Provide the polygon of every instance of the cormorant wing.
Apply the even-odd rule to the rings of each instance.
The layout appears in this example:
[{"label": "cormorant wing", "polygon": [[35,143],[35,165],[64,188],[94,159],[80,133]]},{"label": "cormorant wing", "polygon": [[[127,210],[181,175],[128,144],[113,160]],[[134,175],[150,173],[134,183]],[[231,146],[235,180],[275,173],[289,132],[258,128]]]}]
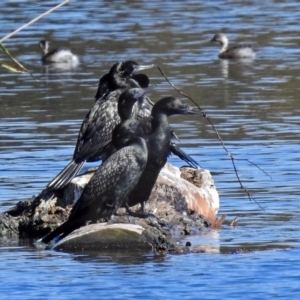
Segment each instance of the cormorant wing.
[{"label": "cormorant wing", "polygon": [[70,219],[79,217],[83,211],[89,210],[93,211],[99,208],[99,218],[106,214],[105,211],[117,210],[123,203],[127,199],[127,195],[131,192],[138,180],[140,175],[144,168],[146,161],[145,157],[144,162],[139,163],[134,152],[135,151],[134,146],[129,146],[121,149],[108,158],[98,169],[86,187],[83,191],[81,196],[73,208],[70,215]]},{"label": "cormorant wing", "polygon": [[121,121],[118,114],[118,99],[121,91],[113,91],[108,97],[105,102],[97,101],[86,116],[82,123],[78,137],[77,142],[73,156],[76,161],[81,161],[90,159],[91,157],[95,157],[101,153],[104,147],[111,141],[113,128]]}]

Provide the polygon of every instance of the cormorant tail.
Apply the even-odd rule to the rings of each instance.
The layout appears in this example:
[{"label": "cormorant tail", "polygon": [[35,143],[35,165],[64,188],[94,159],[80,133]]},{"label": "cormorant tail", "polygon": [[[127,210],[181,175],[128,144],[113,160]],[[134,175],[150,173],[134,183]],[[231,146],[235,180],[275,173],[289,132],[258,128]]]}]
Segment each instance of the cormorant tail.
[{"label": "cormorant tail", "polygon": [[59,240],[65,237],[69,234],[76,229],[77,229],[83,225],[80,222],[76,222],[76,220],[70,222],[69,220],[67,221],[54,230],[41,239],[39,240],[44,243],[48,243],[52,241],[54,239],[59,236]]},{"label": "cormorant tail", "polygon": [[78,164],[73,159],[53,180],[48,184],[44,190],[47,191],[51,191],[58,190],[62,188],[68,184],[80,171],[85,161]]},{"label": "cormorant tail", "polygon": [[191,157],[176,145],[175,143],[171,142],[170,147],[171,148],[171,152],[187,163],[189,166],[196,169],[200,167],[200,165]]}]

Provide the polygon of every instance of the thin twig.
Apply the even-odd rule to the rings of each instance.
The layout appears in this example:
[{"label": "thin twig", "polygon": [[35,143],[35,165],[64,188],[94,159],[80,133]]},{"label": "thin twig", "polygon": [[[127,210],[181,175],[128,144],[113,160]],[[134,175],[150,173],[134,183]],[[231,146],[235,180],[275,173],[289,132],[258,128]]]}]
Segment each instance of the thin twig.
[{"label": "thin twig", "polygon": [[69,2],[69,0],[66,0],[64,1],[58,5],[54,7],[42,14],[37,17],[26,24],[25,24],[13,32],[9,34],[0,40],[0,43],[2,43],[6,40],[14,35],[28,26],[32,24],[46,15]]},{"label": "thin twig", "polygon": [[263,169],[253,162],[251,160],[247,159],[241,159],[235,158],[235,160],[243,160],[248,162],[257,168],[261,171],[272,180],[273,179],[271,175]]},{"label": "thin twig", "polygon": [[253,197],[250,193],[248,189],[244,187],[238,174],[238,172],[235,163],[235,159],[231,153],[226,147],[218,131],[210,119],[200,106],[191,98],[180,90],[173,84],[169,80],[161,69],[159,66],[158,69],[162,75],[172,87],[182,95],[192,101],[198,108],[201,111],[203,118],[204,116],[213,128],[224,150],[225,150],[231,161],[237,178],[241,188],[247,195],[250,200],[250,201],[254,201],[261,209],[265,211],[265,210]]},{"label": "thin twig", "polygon": [[[1,45],[3,42],[14,35],[28,26],[32,24],[46,15],[50,13],[60,7],[66,4],[70,0],[66,0],[42,14],[37,17],[26,24],[23,25],[13,32],[9,34],[0,40],[0,46],[1,48],[10,59],[17,65],[20,70],[23,70],[20,72],[25,72],[27,73],[33,78],[37,81],[39,81],[36,77],[31,74],[26,68],[13,57],[3,45]],[[14,68],[2,63],[1,65],[6,68],[11,70]]]}]

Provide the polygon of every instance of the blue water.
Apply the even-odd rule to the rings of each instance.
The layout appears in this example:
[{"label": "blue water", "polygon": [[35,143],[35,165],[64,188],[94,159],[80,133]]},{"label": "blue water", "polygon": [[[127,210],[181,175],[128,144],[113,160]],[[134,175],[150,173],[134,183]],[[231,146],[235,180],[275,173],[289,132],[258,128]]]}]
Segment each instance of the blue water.
[{"label": "blue water", "polygon": [[[137,260],[127,258],[126,253],[116,262],[106,256],[78,256],[45,252],[33,252],[23,251],[19,248],[14,250],[10,249],[4,249],[6,258],[3,262],[2,254],[0,262],[3,267],[0,278],[5,284],[1,286],[2,299],[81,299],[85,297],[92,299],[162,299],[268,299],[272,298],[287,299],[297,299],[300,294],[300,285],[290,283],[299,281],[299,274],[297,270],[287,270],[286,265],[299,265],[299,249],[294,249],[289,251],[252,253],[246,255],[234,254],[215,255],[207,254],[192,254],[181,256],[146,256]],[[7,278],[6,274],[11,274],[13,269],[15,270],[13,278]],[[35,266],[29,275],[28,264]],[[15,256],[17,252],[20,257],[17,261]]]},{"label": "blue water", "polygon": [[[195,236],[188,236],[178,242],[184,244],[188,241],[206,253],[192,253],[185,255],[161,255],[150,253],[65,253],[35,249],[31,240],[0,238],[0,299],[104,299],[271,299],[297,299],[300,295],[299,247],[300,165],[299,139],[300,135],[300,93],[299,89],[300,49],[299,28],[300,10],[298,1],[190,1],[73,1],[9,39],[4,44],[32,73],[40,82],[25,74],[16,74],[0,69],[0,212],[4,212],[18,202],[38,193],[67,163],[72,155],[81,121],[92,104],[98,80],[117,60],[133,59],[142,64],[154,63],[162,68],[172,82],[190,96],[207,112],[236,161],[237,168],[243,184],[259,204],[249,200],[237,181],[231,162],[208,122],[203,117],[172,117],[170,121],[180,139],[180,145],[200,163],[202,167],[211,171],[220,196],[221,205],[219,215],[227,214],[227,220],[221,229],[212,229]],[[56,4],[52,1],[35,2],[3,0],[0,11],[0,38],[4,36]],[[69,46],[79,56],[81,63],[75,71],[41,67],[38,41],[43,38],[50,40],[52,46]],[[219,31],[224,31],[232,42],[250,42],[257,51],[257,58],[253,61],[231,62],[218,60],[218,45],[208,42]],[[157,86],[149,96],[155,101],[167,95],[180,96],[163,78],[156,68],[146,72]],[[175,156],[168,161],[177,166],[183,164]],[[232,227],[229,222],[238,217],[237,227]]]}]

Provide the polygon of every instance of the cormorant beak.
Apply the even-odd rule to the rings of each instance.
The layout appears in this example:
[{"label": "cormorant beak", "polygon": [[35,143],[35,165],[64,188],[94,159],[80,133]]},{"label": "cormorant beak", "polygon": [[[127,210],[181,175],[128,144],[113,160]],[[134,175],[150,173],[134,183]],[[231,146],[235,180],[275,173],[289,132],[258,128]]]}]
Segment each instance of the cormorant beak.
[{"label": "cormorant beak", "polygon": [[190,115],[202,115],[202,111],[197,107],[188,107],[188,109],[186,109],[185,114]]},{"label": "cormorant beak", "polygon": [[154,67],[156,65],[152,64],[150,65],[137,65],[134,70],[133,73],[135,73],[139,71],[149,69]]},{"label": "cormorant beak", "polygon": [[159,85],[157,84],[154,84],[150,85],[146,88],[147,90],[148,91],[153,89]]},{"label": "cormorant beak", "polygon": [[152,84],[154,85],[147,86],[149,87],[141,88],[141,91],[136,94],[136,98],[138,98],[138,99],[143,96],[147,93],[153,89],[158,85],[156,84]]},{"label": "cormorant beak", "polygon": [[139,92],[134,95],[134,96],[136,99],[140,99],[142,97],[149,91],[149,88],[141,88]]}]

